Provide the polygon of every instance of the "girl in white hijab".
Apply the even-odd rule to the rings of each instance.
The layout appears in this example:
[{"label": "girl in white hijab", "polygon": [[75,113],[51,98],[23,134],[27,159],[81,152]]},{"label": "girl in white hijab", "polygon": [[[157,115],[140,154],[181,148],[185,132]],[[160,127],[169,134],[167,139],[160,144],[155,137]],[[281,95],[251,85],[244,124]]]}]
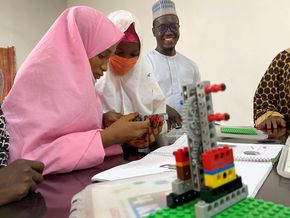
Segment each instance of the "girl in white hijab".
[{"label": "girl in white hijab", "polygon": [[[147,62],[142,52],[142,42],[140,25],[136,17],[132,13],[122,10],[121,10],[110,13],[108,17],[125,35],[121,40],[114,55],[110,59],[107,71],[96,83],[96,89],[100,94],[103,105],[104,112],[113,111],[123,114],[127,114],[133,112],[138,112],[142,115],[148,115],[166,113],[166,105],[165,98],[154,76],[151,72]],[[167,126],[163,125],[162,133],[167,131]]]}]

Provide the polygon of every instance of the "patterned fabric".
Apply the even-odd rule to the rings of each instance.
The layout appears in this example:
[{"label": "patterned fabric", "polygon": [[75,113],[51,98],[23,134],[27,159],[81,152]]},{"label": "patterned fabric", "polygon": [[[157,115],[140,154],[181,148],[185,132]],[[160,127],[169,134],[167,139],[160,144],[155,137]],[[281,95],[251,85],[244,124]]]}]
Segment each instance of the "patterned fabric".
[{"label": "patterned fabric", "polygon": [[6,166],[7,164],[8,159],[9,145],[9,134],[6,129],[6,122],[4,116],[4,115],[1,108],[0,109],[0,167]]},{"label": "patterned fabric", "polygon": [[254,121],[255,121],[266,113],[273,112],[277,112],[283,116],[288,126],[289,124],[289,120],[290,108],[289,103],[290,89],[289,91],[290,83],[290,53],[286,51],[283,51],[277,55],[271,63],[266,72],[262,78],[256,90],[254,98]]}]

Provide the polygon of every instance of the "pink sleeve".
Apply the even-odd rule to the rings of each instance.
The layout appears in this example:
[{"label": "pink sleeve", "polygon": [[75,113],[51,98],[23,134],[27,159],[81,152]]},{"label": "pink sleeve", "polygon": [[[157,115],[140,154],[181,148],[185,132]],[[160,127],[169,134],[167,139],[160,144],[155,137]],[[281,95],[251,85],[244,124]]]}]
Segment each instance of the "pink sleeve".
[{"label": "pink sleeve", "polygon": [[117,155],[119,155],[123,153],[123,151],[121,145],[117,144],[115,145],[113,145],[105,148],[105,151],[106,157]]},{"label": "pink sleeve", "polygon": [[91,130],[91,131],[75,133],[68,134],[58,138],[52,142],[47,144],[43,144],[34,149],[29,152],[29,148],[23,148],[22,158],[30,159],[35,160],[39,160],[43,161],[45,165],[44,174],[59,173],[70,172],[74,170],[88,168],[95,166],[102,163],[104,159],[105,153],[100,134],[100,130]]}]

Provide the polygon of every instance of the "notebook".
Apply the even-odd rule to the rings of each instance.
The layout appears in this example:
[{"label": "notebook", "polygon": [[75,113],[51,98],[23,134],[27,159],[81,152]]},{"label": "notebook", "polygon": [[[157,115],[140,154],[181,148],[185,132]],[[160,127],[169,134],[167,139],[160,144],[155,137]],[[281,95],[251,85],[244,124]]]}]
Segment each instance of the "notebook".
[{"label": "notebook", "polygon": [[220,147],[221,146],[225,145],[226,146],[232,147],[233,151],[234,159],[236,161],[240,161],[259,162],[272,162],[274,163],[279,156],[279,154],[283,146],[282,144],[260,144],[240,143],[229,143],[219,142],[217,143]]},{"label": "notebook", "polygon": [[153,174],[165,172],[170,171],[175,171],[175,160],[173,156],[173,151],[183,147],[187,144],[187,136],[184,134],[170,146],[165,146],[155,150],[139,160],[130,162],[110,169],[97,174],[92,177],[92,181],[108,181],[133,177]]},{"label": "notebook", "polygon": [[282,176],[289,179],[290,177],[290,136],[288,136],[288,138],[286,142],[286,144],[283,148],[281,154],[281,156],[278,163],[277,168],[277,173]]},{"label": "notebook", "polygon": [[[273,144],[245,144],[237,143],[235,144],[230,144],[234,152],[235,166],[237,174],[241,176],[243,182],[248,186],[249,196],[254,197],[264,182],[273,167],[271,160],[277,156],[283,145]],[[115,167],[97,174],[92,177],[92,181],[110,181],[120,179],[131,178],[137,176],[141,176],[160,173],[164,172],[175,171],[175,160],[173,154],[173,152],[179,148],[182,148],[188,145],[187,137],[184,133],[173,145],[162,147],[150,153],[143,158],[139,160]],[[259,161],[250,155],[251,158],[248,158],[249,155],[240,155],[241,151],[249,151],[253,146],[259,148],[260,153],[257,156],[265,161]],[[263,145],[268,148],[264,150]]]}]

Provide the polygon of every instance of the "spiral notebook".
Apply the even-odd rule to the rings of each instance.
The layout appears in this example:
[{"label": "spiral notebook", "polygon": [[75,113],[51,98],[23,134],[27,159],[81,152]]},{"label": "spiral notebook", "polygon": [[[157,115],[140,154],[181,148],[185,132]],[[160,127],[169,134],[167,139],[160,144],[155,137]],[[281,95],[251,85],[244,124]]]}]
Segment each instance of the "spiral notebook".
[{"label": "spiral notebook", "polygon": [[[247,185],[249,190],[249,196],[254,198],[273,167],[272,161],[277,157],[283,145],[277,144],[257,144],[227,143],[227,145],[232,147],[234,151],[236,173],[241,176],[243,183]],[[180,148],[182,148],[188,145],[187,137],[184,133],[173,145],[162,147],[150,153],[143,158],[139,160],[115,167],[97,174],[92,177],[92,181],[104,181],[122,179],[153,174],[157,174],[170,171],[175,171],[175,160],[172,152]],[[217,143],[220,145],[225,145],[225,143]]]},{"label": "spiral notebook", "polygon": [[229,146],[233,148],[234,160],[237,161],[262,162],[275,162],[279,156],[279,154],[283,146],[282,144],[263,144],[233,143],[218,143],[219,147],[224,145]]}]

